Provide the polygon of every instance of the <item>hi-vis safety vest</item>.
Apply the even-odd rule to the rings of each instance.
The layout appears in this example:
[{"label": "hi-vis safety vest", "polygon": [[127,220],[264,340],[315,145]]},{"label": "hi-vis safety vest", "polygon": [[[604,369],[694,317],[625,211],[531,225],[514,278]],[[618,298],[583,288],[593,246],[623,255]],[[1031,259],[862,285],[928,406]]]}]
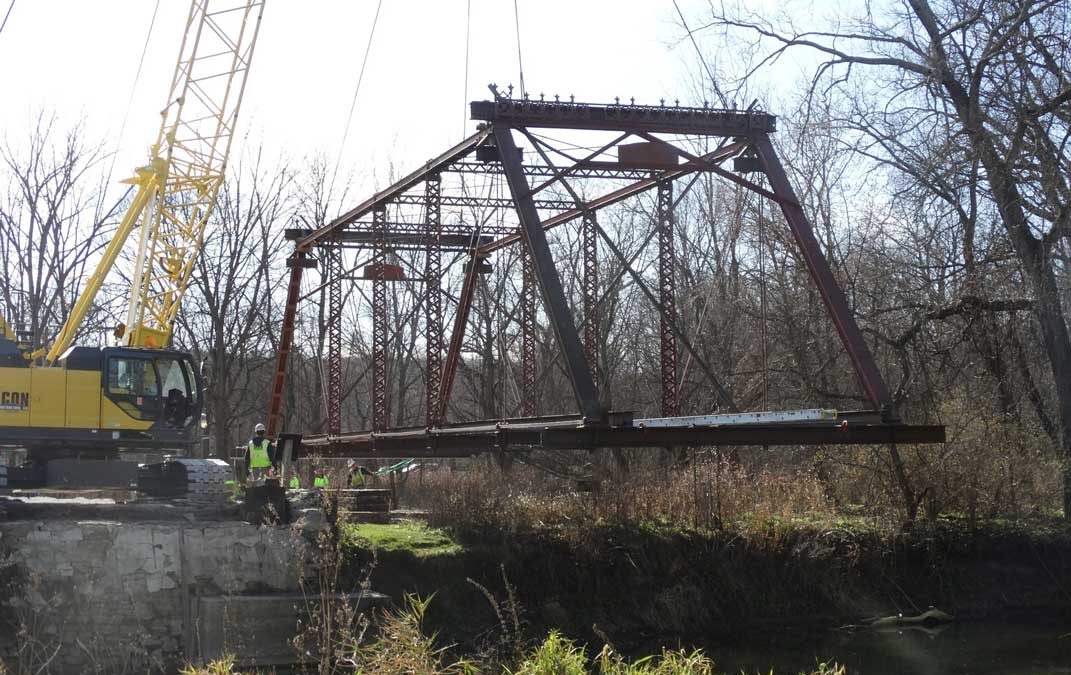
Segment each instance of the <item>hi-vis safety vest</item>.
[{"label": "hi-vis safety vest", "polygon": [[300,481],[299,476],[295,475],[289,480],[289,485],[290,489],[296,489],[294,490],[300,489]]},{"label": "hi-vis safety vest", "polygon": [[365,478],[359,469],[356,469],[350,479],[350,486],[355,488],[359,488],[364,486],[365,482]]},{"label": "hi-vis safety vest", "polygon": [[326,477],[322,476],[318,476],[314,478],[314,487],[319,488],[324,488],[328,487],[328,481]]},{"label": "hi-vis safety vest", "polygon": [[250,463],[248,468],[256,469],[269,467],[271,464],[268,452],[269,442],[266,438],[259,443],[259,445],[250,440],[249,445]]}]

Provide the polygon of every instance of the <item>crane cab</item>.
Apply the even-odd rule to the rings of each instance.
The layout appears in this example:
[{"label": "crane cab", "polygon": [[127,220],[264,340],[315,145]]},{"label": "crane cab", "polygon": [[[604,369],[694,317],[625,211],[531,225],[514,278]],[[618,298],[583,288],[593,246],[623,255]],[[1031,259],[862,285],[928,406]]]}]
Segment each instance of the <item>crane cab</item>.
[{"label": "crane cab", "polygon": [[53,366],[34,366],[14,350],[0,344],[0,446],[24,447],[39,459],[69,456],[115,456],[119,451],[156,449],[187,450],[199,439],[198,424],[203,406],[203,385],[190,355],[180,351],[118,347],[73,347]]}]

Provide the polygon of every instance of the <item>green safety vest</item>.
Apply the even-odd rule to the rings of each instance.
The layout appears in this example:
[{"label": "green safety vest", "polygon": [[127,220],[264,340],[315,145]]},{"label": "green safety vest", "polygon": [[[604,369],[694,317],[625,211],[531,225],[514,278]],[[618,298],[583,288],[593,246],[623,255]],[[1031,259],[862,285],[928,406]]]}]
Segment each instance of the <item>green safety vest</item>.
[{"label": "green safety vest", "polygon": [[253,469],[268,468],[271,464],[268,452],[268,448],[270,443],[266,438],[259,445],[250,440],[249,445],[249,451],[250,459],[249,468]]},{"label": "green safety vest", "polygon": [[357,488],[363,487],[365,483],[365,478],[363,474],[359,470],[355,470],[355,471],[350,480],[350,486]]},{"label": "green safety vest", "polygon": [[300,489],[300,478],[296,475],[290,479],[289,484],[290,489]]},{"label": "green safety vest", "polygon": [[324,488],[328,487],[328,481],[326,477],[319,476],[314,478],[314,487],[319,488]]}]

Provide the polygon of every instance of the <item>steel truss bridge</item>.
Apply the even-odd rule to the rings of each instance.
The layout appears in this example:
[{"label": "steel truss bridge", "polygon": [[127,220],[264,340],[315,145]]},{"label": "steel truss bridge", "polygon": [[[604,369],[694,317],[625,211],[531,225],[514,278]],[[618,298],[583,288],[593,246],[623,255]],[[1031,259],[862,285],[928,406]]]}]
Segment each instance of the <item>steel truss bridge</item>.
[{"label": "steel truss bridge", "polygon": [[[268,436],[278,432],[303,270],[319,265],[327,296],[327,434],[305,435],[304,444],[319,454],[372,457],[465,456],[488,450],[756,445],[943,443],[944,426],[904,424],[770,140],[777,118],[763,111],[626,104],[595,104],[502,96],[493,86],[494,100],[471,102],[471,118],[479,122],[477,132],[320,228],[287,231],[296,248],[288,261],[290,279],[268,417]],[[869,409],[834,415],[822,410],[742,413],[677,323],[674,237],[675,208],[697,176],[710,173],[778,205],[854,369]],[[453,424],[445,419],[478,280],[490,253],[518,245],[522,263],[521,312],[522,418]],[[608,250],[657,309],[659,316],[662,417],[645,420],[603,407],[594,371],[598,358],[599,268],[597,256],[600,246]],[[389,260],[397,250],[423,251],[421,299],[425,356],[426,421],[421,427],[391,428],[387,406],[388,288],[400,270]],[[356,280],[343,266],[342,249],[357,249],[368,258],[363,277],[372,285],[372,430],[351,431],[341,429],[342,367],[342,285]],[[599,221],[600,210],[650,191],[656,194],[657,286],[650,289]],[[539,417],[533,393],[536,382],[536,291],[540,294],[577,406],[576,415]],[[582,248],[582,327],[578,329],[547,239],[548,231],[579,219]],[[717,392],[718,415],[680,417],[678,355],[686,350]],[[451,331],[445,332],[443,313],[443,252],[468,259]],[[505,181],[509,194],[474,195],[458,177],[484,174]],[[555,142],[544,135],[548,129],[577,138],[599,139],[593,144]],[[581,198],[590,182],[605,186],[611,180],[620,185],[593,198]],[[499,214],[498,218],[458,218],[462,209]],[[697,139],[716,149],[696,155]],[[748,177],[764,173],[768,188]],[[528,146],[522,154],[518,138]]]}]

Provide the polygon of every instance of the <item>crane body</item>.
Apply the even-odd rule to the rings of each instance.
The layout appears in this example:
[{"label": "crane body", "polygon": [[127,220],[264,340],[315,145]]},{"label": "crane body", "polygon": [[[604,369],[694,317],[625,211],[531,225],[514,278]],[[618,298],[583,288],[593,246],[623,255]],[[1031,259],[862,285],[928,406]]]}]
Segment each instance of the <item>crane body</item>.
[{"label": "crane body", "polygon": [[[169,348],[177,312],[191,276],[223,178],[257,36],[264,0],[192,0],[160,127],[147,163],[125,182],[134,186],[134,194],[117,230],[52,344],[34,351],[17,342],[13,329],[0,316],[0,446],[26,447],[38,461],[68,455],[113,455],[124,449],[188,449],[199,440],[204,385],[190,354]],[[116,328],[117,346],[95,347],[73,346],[106,278],[133,236],[137,239],[125,321]]]}]

